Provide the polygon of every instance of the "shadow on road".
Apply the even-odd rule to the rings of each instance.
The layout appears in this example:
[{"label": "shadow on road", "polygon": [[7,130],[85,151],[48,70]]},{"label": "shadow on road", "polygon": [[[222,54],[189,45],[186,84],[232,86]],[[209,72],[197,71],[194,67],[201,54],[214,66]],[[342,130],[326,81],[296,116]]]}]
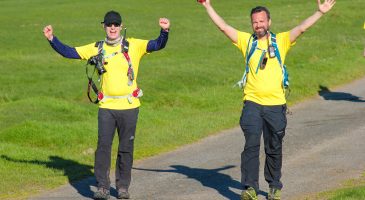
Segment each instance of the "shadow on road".
[{"label": "shadow on road", "polygon": [[[134,168],[132,169],[139,170],[156,172],[175,173],[182,174],[186,176],[191,179],[194,179],[200,182],[203,186],[211,188],[216,190],[220,194],[228,199],[233,200],[240,199],[240,195],[230,190],[230,188],[241,189],[241,183],[233,179],[228,175],[219,172],[221,171],[235,167],[235,166],[231,165],[225,166],[220,168],[212,169],[192,168],[187,166],[179,165],[171,165],[170,167],[175,168],[170,170],[152,169]],[[265,196],[268,195],[263,192],[259,193]]]},{"label": "shadow on road", "polygon": [[92,197],[93,193],[89,187],[95,185],[95,181],[91,180],[86,183],[84,182],[80,183],[74,182],[80,179],[93,176],[92,170],[93,166],[81,164],[75,161],[67,159],[57,156],[49,156],[49,161],[35,160],[24,160],[11,158],[2,154],[0,158],[10,162],[29,164],[39,165],[43,166],[47,168],[63,171],[64,175],[67,176],[69,183],[77,190],[79,194],[85,197]]},{"label": "shadow on road", "polygon": [[319,89],[318,94],[324,98],[326,100],[348,101],[355,102],[365,102],[361,97],[356,96],[349,93],[341,92],[333,92],[328,89],[328,87],[320,85],[319,84]]}]

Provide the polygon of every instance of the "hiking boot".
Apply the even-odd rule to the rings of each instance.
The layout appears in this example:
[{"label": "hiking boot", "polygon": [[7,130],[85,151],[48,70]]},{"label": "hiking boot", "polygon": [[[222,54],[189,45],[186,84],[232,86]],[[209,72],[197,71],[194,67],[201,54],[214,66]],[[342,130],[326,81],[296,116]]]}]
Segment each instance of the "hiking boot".
[{"label": "hiking boot", "polygon": [[94,194],[94,199],[97,200],[108,200],[110,196],[110,191],[108,189],[102,188],[98,188],[96,192]]},{"label": "hiking boot", "polygon": [[250,187],[248,188],[242,192],[241,196],[241,200],[258,200],[256,192],[254,188]]},{"label": "hiking boot", "polygon": [[129,199],[130,197],[130,195],[127,189],[118,189],[118,194],[117,198],[120,199]]},{"label": "hiking boot", "polygon": [[269,189],[268,200],[280,200],[281,198],[281,190],[279,190],[281,189],[271,188]]}]

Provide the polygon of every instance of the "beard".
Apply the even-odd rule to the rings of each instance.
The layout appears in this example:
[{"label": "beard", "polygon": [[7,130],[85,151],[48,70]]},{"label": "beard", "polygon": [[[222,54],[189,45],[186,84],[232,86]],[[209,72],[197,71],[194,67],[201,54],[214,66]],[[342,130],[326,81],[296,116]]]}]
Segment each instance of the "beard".
[{"label": "beard", "polygon": [[261,28],[264,30],[256,31],[255,32],[258,38],[262,38],[263,37],[267,34],[268,30],[268,29],[265,28]]}]

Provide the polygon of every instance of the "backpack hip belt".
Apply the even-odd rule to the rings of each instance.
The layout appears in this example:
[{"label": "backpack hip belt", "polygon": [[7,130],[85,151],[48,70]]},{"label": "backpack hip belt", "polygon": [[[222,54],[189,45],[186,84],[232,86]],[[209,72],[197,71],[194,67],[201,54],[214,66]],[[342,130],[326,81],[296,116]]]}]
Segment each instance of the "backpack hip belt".
[{"label": "backpack hip belt", "polygon": [[102,98],[98,100],[102,102],[105,101],[107,99],[124,99],[126,98],[131,105],[133,102],[133,98],[132,100],[133,96],[135,98],[139,98],[143,96],[143,91],[139,88],[138,88],[135,90],[130,94],[122,96],[116,96],[102,95]]}]

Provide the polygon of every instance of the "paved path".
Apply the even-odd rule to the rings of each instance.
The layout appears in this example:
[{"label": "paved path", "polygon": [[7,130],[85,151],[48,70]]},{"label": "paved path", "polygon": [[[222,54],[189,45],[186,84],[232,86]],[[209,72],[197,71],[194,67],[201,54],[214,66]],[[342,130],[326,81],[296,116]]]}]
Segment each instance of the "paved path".
[{"label": "paved path", "polygon": [[[293,114],[288,116],[288,127],[284,141],[283,184],[283,199],[299,199],[303,196],[339,186],[344,180],[359,177],[365,168],[365,79],[364,78],[330,92],[323,87],[319,96],[290,108]],[[134,163],[133,179],[130,191],[133,199],[186,200],[216,200],[227,199],[238,200],[240,192],[240,153],[243,147],[244,141],[242,131],[238,127],[207,138],[194,144],[185,146],[175,151]],[[95,181],[92,177],[78,183],[61,187],[32,198],[33,200],[50,199],[90,199],[95,188]],[[261,194],[260,199],[265,199],[264,195],[268,188],[262,177],[263,172],[261,168],[260,177]],[[115,200],[116,190],[111,190],[114,197],[110,198]]]}]

